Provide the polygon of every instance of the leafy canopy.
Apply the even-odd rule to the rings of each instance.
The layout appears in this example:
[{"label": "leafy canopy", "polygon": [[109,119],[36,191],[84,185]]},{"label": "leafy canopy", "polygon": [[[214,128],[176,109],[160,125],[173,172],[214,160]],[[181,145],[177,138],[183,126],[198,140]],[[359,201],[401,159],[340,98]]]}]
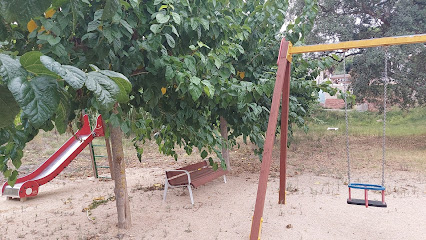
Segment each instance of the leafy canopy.
[{"label": "leafy canopy", "polygon": [[[52,1],[50,14],[31,14],[31,28],[22,23],[29,19],[19,20],[17,26],[11,19],[2,21],[0,29],[5,29],[7,38],[2,49],[18,52],[22,57],[34,48],[40,52],[25,56],[25,62],[35,59],[40,59],[23,67],[17,64],[17,60],[11,57],[14,74],[38,77],[43,76],[43,80],[62,90],[50,99],[55,102],[50,106],[60,110],[39,120],[40,127],[49,130],[53,128],[52,119],[58,129],[57,119],[66,122],[74,118],[78,109],[87,108],[99,109],[107,120],[128,135],[132,134],[139,156],[144,152],[139,143],[153,137],[162,153],[176,157],[175,145],[184,147],[189,154],[197,147],[203,159],[211,152],[222,158],[220,151],[223,144],[235,144],[237,137],[243,136],[244,142],[248,138],[260,148],[256,151],[261,154],[275,77],[276,63],[280,39],[284,35],[295,44],[300,44],[312,28],[317,9],[316,1],[306,0],[306,6],[295,22],[289,26],[285,33],[280,33],[288,5],[286,1],[213,1],[190,1],[167,0],[143,1],[87,1]],[[311,106],[316,102],[319,89],[330,90],[323,86],[317,86],[314,80],[320,70],[333,62],[328,58],[311,60],[296,56],[293,61],[291,91],[290,124],[305,125],[304,118],[310,114]],[[224,141],[218,131],[219,116],[224,116],[229,125],[229,142]],[[21,122],[28,125],[1,132],[8,135],[8,139],[18,136],[16,129],[26,131],[34,125],[26,117]],[[117,113],[111,114],[108,110],[115,101],[121,102]],[[4,157],[6,164],[11,155],[7,152]],[[32,136],[36,134],[35,130],[30,132]],[[44,55],[37,58],[35,54]]]}]

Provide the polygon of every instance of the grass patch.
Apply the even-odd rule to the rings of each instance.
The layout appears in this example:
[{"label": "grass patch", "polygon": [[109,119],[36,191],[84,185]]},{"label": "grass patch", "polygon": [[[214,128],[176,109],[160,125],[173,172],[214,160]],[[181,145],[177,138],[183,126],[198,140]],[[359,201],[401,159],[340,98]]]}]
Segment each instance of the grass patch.
[{"label": "grass patch", "polygon": [[[386,129],[386,135],[398,137],[399,136],[417,136],[426,134],[426,107],[418,107],[407,111],[399,109],[392,109],[387,112]],[[383,114],[376,112],[364,112],[350,111],[348,112],[349,128],[349,134],[353,136],[381,136],[383,133]],[[325,134],[328,127],[336,127],[340,129],[339,134],[345,134],[345,111],[336,111],[318,110],[309,122],[309,126],[310,130],[319,134]]]}]

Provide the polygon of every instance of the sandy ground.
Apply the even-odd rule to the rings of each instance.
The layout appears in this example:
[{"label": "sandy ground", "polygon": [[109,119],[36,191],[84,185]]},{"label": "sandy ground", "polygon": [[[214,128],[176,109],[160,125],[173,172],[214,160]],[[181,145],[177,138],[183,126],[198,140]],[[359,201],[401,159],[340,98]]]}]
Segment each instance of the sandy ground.
[{"label": "sandy ground", "polygon": [[[107,199],[113,195],[113,181],[101,181],[92,178],[56,179],[40,188],[39,196],[23,202],[0,198],[0,239],[167,239],[249,239],[251,220],[253,214],[257,188],[258,174],[250,173],[234,173],[228,176],[226,185],[220,178],[194,190],[195,205],[191,205],[187,189],[178,188],[169,190],[166,202],[162,201],[163,190],[155,190],[143,191],[144,187],[149,187],[163,182],[164,169],[159,167],[127,168],[127,174],[133,226],[127,230],[119,230],[116,226],[117,219],[115,201],[109,201],[88,212],[84,210],[96,199]],[[347,189],[342,179],[304,174],[293,176],[288,179],[287,205],[278,205],[278,177],[271,177],[268,184],[261,239],[426,239],[426,176],[402,171],[391,173],[392,177],[388,179],[387,208],[366,207],[346,204]],[[370,199],[379,199],[381,195],[370,192]],[[354,191],[354,196],[362,198],[362,190]]]},{"label": "sandy ground", "polygon": [[[0,240],[13,239],[186,239],[203,239],[236,240],[249,238],[257,190],[260,166],[258,157],[253,154],[253,146],[245,145],[231,151],[232,172],[228,175],[226,184],[219,178],[193,191],[195,204],[191,205],[187,189],[177,188],[169,190],[166,202],[162,202],[163,190],[153,190],[164,182],[164,169],[173,169],[198,160],[199,154],[185,155],[184,150],[179,153],[184,157],[177,162],[158,153],[155,143],[146,143],[142,163],[137,162],[132,144],[125,142],[128,190],[130,198],[132,226],[129,230],[121,230],[116,227],[117,217],[112,181],[93,179],[89,153],[87,148],[54,180],[40,187],[38,196],[23,202],[0,197]],[[262,239],[404,239],[426,239],[426,136],[398,138],[389,138],[389,152],[386,166],[387,208],[379,208],[350,205],[346,204],[347,186],[345,152],[338,148],[344,145],[344,138],[333,132],[324,136],[300,135],[288,151],[287,205],[278,205],[279,163],[273,162],[267,190],[261,235]],[[374,138],[358,137],[350,140],[353,144],[352,182],[381,183],[381,150],[380,141]],[[27,145],[20,176],[30,173],[60,147],[69,137],[42,133]],[[363,198],[363,190],[353,190],[353,198]],[[90,211],[86,210],[92,203],[106,201]],[[370,191],[370,199],[380,200],[380,194]],[[279,149],[274,148],[273,159],[279,159]],[[0,185],[5,181],[0,175]]]}]

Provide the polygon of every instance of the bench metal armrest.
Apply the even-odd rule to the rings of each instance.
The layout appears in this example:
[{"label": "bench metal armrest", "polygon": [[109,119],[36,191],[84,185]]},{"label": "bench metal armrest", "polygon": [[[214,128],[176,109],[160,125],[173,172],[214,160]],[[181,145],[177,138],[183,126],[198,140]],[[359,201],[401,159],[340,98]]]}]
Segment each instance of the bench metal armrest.
[{"label": "bench metal armrest", "polygon": [[[166,178],[168,182],[169,178],[167,178],[167,172],[183,172],[187,175],[188,181],[188,185],[192,184],[191,183],[190,173],[186,170],[166,170]],[[177,177],[175,176],[171,178]]]}]

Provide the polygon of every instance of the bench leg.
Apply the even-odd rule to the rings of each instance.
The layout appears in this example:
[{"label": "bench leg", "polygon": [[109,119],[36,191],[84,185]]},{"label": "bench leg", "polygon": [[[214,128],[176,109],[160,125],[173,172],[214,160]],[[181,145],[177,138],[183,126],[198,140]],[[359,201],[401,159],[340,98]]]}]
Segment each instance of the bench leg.
[{"label": "bench leg", "polygon": [[165,184],[163,185],[165,185],[164,190],[163,198],[163,202],[165,202],[167,194],[168,186],[169,186],[168,181],[166,178]]},{"label": "bench leg", "polygon": [[192,205],[194,205],[193,195],[192,192],[191,185],[187,185],[189,192]]},{"label": "bench leg", "polygon": [[223,176],[224,180],[224,183],[227,183],[226,175]]}]

